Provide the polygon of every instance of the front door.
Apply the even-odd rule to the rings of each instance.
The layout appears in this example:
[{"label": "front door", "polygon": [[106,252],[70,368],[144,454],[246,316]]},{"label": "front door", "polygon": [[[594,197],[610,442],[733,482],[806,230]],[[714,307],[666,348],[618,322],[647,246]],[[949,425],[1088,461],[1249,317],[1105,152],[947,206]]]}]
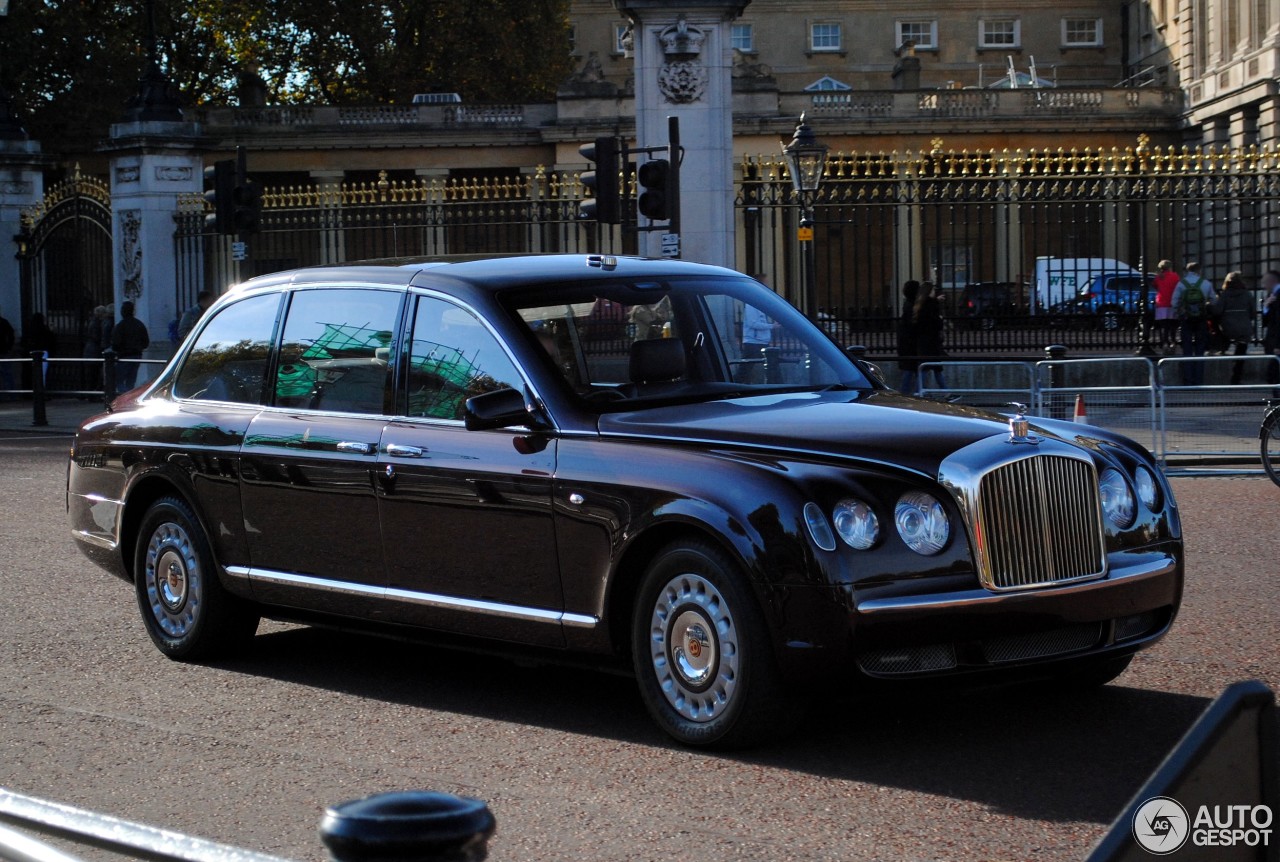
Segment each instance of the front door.
[{"label": "front door", "polygon": [[388,424],[383,433],[379,465],[380,506],[391,612],[402,622],[528,643],[559,645],[562,602],[550,491],[555,462],[555,441],[507,431],[467,431],[461,420],[466,397],[500,388],[523,388],[523,381],[495,336],[471,312],[437,297],[417,297],[406,363],[407,415]]}]

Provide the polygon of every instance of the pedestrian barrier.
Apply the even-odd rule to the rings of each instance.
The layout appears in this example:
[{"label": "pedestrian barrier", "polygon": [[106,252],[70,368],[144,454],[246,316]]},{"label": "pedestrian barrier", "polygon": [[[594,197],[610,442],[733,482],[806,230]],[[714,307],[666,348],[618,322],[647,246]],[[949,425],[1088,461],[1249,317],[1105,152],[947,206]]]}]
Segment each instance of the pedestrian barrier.
[{"label": "pedestrian barrier", "polygon": [[[116,384],[124,366],[137,366],[134,386],[145,384],[151,377],[146,367],[155,366],[157,370],[167,364],[167,360],[121,359],[109,354],[100,359],[94,358],[48,357],[41,351],[36,351],[28,358],[0,359],[0,399],[30,396],[32,401],[33,425],[47,426],[46,403],[49,397],[76,397],[109,403],[118,394]],[[65,385],[68,380],[82,385]],[[17,386],[25,380],[26,385]]]},{"label": "pedestrian barrier", "polygon": [[[941,371],[946,385],[922,389],[920,395],[1008,414],[1011,403],[1027,404],[1032,415],[1078,422],[1077,404],[1084,409],[1086,423],[1124,434],[1145,445],[1168,472],[1213,464],[1238,472],[1252,472],[1259,463],[1258,430],[1267,399],[1280,396],[1280,388],[1268,381],[1280,379],[1280,356],[1256,355],[1246,356],[1169,357],[1154,359],[1135,357],[988,362],[972,361],[942,361],[921,363],[921,379],[926,381],[925,372]],[[1239,383],[1231,384],[1237,363],[1241,363]]]}]

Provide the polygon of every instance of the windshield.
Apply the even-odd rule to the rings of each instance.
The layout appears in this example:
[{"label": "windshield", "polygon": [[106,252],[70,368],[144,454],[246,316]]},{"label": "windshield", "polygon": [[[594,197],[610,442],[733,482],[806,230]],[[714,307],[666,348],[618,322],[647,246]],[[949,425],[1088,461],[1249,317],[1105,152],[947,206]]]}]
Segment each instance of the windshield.
[{"label": "windshield", "polygon": [[638,283],[554,285],[509,296],[505,302],[542,348],[539,352],[583,402],[599,409],[628,409],[640,403],[690,401],[783,391],[875,388],[855,363],[792,306],[758,283],[744,277],[683,279]]}]

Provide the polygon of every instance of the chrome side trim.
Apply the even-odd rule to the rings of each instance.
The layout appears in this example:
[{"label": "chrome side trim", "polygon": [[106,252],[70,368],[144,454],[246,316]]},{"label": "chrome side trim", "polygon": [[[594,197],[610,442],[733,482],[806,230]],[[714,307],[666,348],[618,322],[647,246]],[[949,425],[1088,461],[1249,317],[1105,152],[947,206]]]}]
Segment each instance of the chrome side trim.
[{"label": "chrome side trim", "polygon": [[88,532],[83,530],[72,530],[72,537],[76,540],[102,548],[110,551],[114,551],[119,547],[118,542]]},{"label": "chrome side trim", "polygon": [[976,589],[944,594],[930,594],[897,598],[870,599],[855,601],[857,612],[869,614],[919,611],[924,610],[955,610],[983,606],[993,606],[1005,603],[1016,604],[1036,601],[1042,598],[1057,598],[1122,582],[1126,583],[1168,576],[1177,570],[1177,561],[1170,556],[1165,559],[1123,567],[1113,568],[1106,579],[1074,583],[1032,591],[995,593],[985,589]]},{"label": "chrome side trim", "polygon": [[505,604],[497,602],[347,582],[249,567],[225,567],[229,576],[254,582],[296,587],[329,594],[379,598],[398,603],[475,613],[504,618],[564,625],[577,628],[592,628],[600,623],[597,617],[555,610]]}]

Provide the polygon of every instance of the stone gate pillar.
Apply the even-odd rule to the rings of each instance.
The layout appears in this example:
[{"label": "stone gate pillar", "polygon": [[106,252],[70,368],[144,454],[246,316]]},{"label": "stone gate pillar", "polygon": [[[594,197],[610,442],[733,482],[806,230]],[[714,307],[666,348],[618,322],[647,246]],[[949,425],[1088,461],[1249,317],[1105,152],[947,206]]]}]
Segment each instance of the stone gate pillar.
[{"label": "stone gate pillar", "polygon": [[[731,22],[739,16],[751,0],[614,0],[615,7],[632,21],[635,62],[635,93],[637,140],[640,147],[657,147],[667,144],[668,117],[677,117],[685,153],[681,169],[682,258],[730,267],[735,265],[733,187],[732,70]],[[640,252],[656,256],[660,254],[660,235],[652,232],[640,236]]]},{"label": "stone gate pillar", "polygon": [[203,167],[201,129],[197,123],[178,121],[134,121],[112,125],[110,141],[103,149],[109,153],[113,220],[114,294],[118,319],[121,302],[134,301],[136,317],[146,325],[152,342],[145,357],[162,359],[171,356],[175,346],[168,337],[169,323],[182,314],[177,291],[177,268],[174,218],[181,197],[200,194],[203,187]]},{"label": "stone gate pillar", "polygon": [[24,139],[0,139],[0,236],[4,241],[0,247],[8,250],[0,254],[0,315],[6,318],[17,331],[24,325],[21,290],[20,264],[17,258],[18,249],[15,238],[21,231],[21,212],[40,203],[44,197],[43,169],[49,162],[48,157],[42,155],[39,142]]}]

